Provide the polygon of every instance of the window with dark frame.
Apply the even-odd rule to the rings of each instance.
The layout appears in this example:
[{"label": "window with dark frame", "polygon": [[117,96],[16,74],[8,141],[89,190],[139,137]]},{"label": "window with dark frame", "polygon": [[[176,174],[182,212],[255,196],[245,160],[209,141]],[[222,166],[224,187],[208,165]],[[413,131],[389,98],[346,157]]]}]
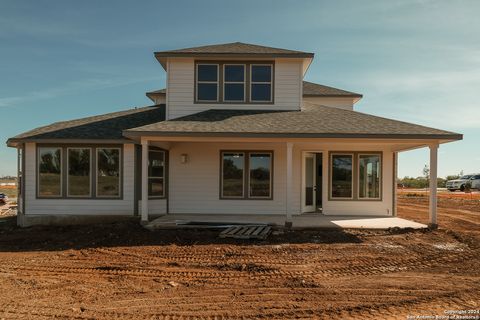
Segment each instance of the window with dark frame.
[{"label": "window with dark frame", "polygon": [[148,193],[149,197],[156,197],[161,198],[165,196],[165,153],[163,150],[149,149],[148,170]]},{"label": "window with dark frame", "polygon": [[204,61],[200,62],[195,62],[195,92],[194,103],[224,103],[255,104],[273,104],[274,100],[273,85],[274,63],[269,61],[263,62],[235,62],[213,62]]},{"label": "window with dark frame", "polygon": [[67,181],[67,195],[70,197],[91,197],[91,148],[67,148],[67,168],[68,172]]},{"label": "window with dark frame", "polygon": [[249,198],[270,198],[272,185],[271,180],[271,172],[272,160],[271,153],[249,153]]},{"label": "window with dark frame", "polygon": [[62,149],[57,147],[38,147],[38,196],[43,197],[62,197]]},{"label": "window with dark frame", "polygon": [[382,152],[347,152],[345,153],[335,152],[330,153],[330,171],[329,194],[331,200],[357,200],[382,201]]},{"label": "window with dark frame", "polygon": [[226,102],[245,102],[245,64],[224,64],[224,71],[223,100]]},{"label": "window with dark frame", "polygon": [[197,101],[212,102],[218,101],[219,77],[219,64],[197,64],[197,81],[196,86]]},{"label": "window with dark frame", "polygon": [[272,199],[272,192],[273,188],[272,181],[273,152],[242,151],[238,152],[233,152],[225,151],[221,153],[221,173],[220,180],[221,190],[220,199]]},{"label": "window with dark frame", "polygon": [[332,154],[331,159],[331,198],[347,198],[349,199],[353,197],[353,154]]},{"label": "window with dark frame", "polygon": [[222,152],[222,172],[221,183],[222,187],[221,194],[222,198],[243,198],[244,196],[245,153],[241,152]]},{"label": "window with dark frame", "polygon": [[97,197],[120,197],[120,148],[97,148],[97,183]]},{"label": "window with dark frame", "polygon": [[381,178],[380,180],[381,172],[381,159],[380,155],[376,154],[358,154],[358,182],[359,198],[368,199],[380,199]]},{"label": "window with dark frame", "polygon": [[250,100],[253,102],[268,102],[272,101],[272,77],[273,79],[272,65],[262,64],[252,64],[250,74]]}]

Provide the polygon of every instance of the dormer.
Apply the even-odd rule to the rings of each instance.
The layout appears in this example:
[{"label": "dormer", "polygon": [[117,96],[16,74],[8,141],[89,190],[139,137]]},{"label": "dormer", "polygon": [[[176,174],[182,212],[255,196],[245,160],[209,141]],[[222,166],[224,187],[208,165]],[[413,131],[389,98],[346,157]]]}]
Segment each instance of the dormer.
[{"label": "dormer", "polygon": [[275,48],[236,42],[231,43],[157,52],[155,56],[167,73],[166,89],[149,92],[146,95],[156,103],[166,103],[166,116],[168,120],[211,109],[287,110],[300,110],[303,105],[303,101],[349,109],[353,109],[353,104],[360,99],[361,95],[347,91],[303,81],[305,74],[313,59],[314,53]]}]

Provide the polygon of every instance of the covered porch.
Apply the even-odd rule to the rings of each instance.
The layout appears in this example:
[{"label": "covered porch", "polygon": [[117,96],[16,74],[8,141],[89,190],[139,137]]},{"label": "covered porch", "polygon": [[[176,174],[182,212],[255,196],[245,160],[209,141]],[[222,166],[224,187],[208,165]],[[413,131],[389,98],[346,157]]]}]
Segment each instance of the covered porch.
[{"label": "covered porch", "polygon": [[[287,221],[285,215],[254,215],[250,214],[238,215],[224,215],[220,214],[200,215],[173,214],[159,217],[146,224],[145,227],[150,230],[183,227],[217,227],[222,227],[230,225],[243,224],[264,224],[276,227],[283,227]],[[353,217],[351,216],[327,216],[319,214],[312,214],[308,215],[300,215],[292,216],[292,229],[323,228],[332,229],[336,228],[349,229],[375,229],[382,230],[394,228],[404,228],[421,229],[429,227],[420,223],[396,217],[386,217],[364,216]]]},{"label": "covered porch", "polygon": [[[430,217],[429,226],[436,227],[436,178],[438,145],[444,141],[437,140],[401,139],[291,139],[257,138],[192,137],[144,136],[140,138],[142,154],[141,186],[143,194],[148,194],[149,189],[148,182],[148,156],[151,145],[168,151],[168,178],[166,182],[165,212],[159,213],[163,216],[152,220],[160,214],[152,211],[152,199],[141,197],[139,206],[142,224],[155,228],[173,226],[179,221],[222,224],[251,223],[260,223],[297,228],[364,228],[369,229],[408,228],[426,228],[426,225],[396,217],[396,184],[398,153],[418,148],[430,148]],[[227,200],[219,198],[219,152],[226,149],[237,150],[270,150],[275,153],[272,173],[273,177],[273,199],[251,201],[239,200]],[[340,200],[330,199],[329,154],[340,151],[354,153],[377,151],[381,154],[381,197],[378,201]],[[305,156],[313,152],[324,155],[322,162],[325,172],[319,183],[322,187],[319,196],[323,203],[323,211],[305,212],[303,204],[305,197]],[[197,174],[204,180],[200,182]]]}]

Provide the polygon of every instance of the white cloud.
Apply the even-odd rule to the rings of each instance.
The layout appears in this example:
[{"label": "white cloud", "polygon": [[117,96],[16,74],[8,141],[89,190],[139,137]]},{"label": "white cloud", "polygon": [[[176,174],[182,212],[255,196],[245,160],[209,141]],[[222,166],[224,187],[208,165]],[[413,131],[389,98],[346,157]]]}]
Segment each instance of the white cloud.
[{"label": "white cloud", "polygon": [[95,78],[71,82],[59,87],[53,87],[45,90],[28,92],[20,96],[8,97],[0,98],[0,107],[13,107],[22,103],[49,99],[72,94],[84,91],[93,90],[116,87],[155,80],[159,77],[148,77],[146,78],[140,78],[134,79],[130,78],[102,79]]}]

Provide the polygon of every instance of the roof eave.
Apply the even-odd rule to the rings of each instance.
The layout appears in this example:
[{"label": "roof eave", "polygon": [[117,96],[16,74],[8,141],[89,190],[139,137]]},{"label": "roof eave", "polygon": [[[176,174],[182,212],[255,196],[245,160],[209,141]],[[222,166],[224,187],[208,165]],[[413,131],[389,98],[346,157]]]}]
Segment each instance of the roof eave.
[{"label": "roof eave", "polygon": [[87,144],[85,143],[94,144],[114,144],[135,143],[130,139],[126,138],[118,139],[77,139],[61,138],[63,139],[58,138],[54,139],[36,138],[9,138],[6,143],[8,147],[12,147],[16,148],[19,144],[32,142],[35,143],[42,143],[71,144]]},{"label": "roof eave", "polygon": [[363,98],[363,95],[361,94],[357,94],[353,93],[351,94],[303,94],[303,97],[332,97],[337,98],[341,97],[348,98],[359,98],[359,99]]},{"label": "roof eave", "polygon": [[335,133],[255,133],[233,132],[188,132],[166,131],[147,131],[123,130],[123,136],[130,138],[137,138],[141,136],[167,136],[190,137],[234,137],[257,138],[261,137],[268,138],[338,138],[361,139],[395,139],[418,140],[441,140],[447,142],[461,140],[463,139],[463,135],[454,133],[450,134],[381,134]]},{"label": "roof eave", "polygon": [[301,52],[297,53],[274,53],[276,54],[268,53],[200,53],[187,53],[165,52],[155,52],[154,55],[157,60],[162,66],[167,71],[167,58],[206,58],[204,57],[213,58],[218,58],[222,59],[227,58],[244,58],[248,59],[255,58],[296,58],[309,59],[309,66],[314,57],[314,53]]},{"label": "roof eave", "polygon": [[155,99],[156,96],[166,95],[166,93],[150,92],[146,92],[146,96],[153,102],[155,103],[156,100]]}]

